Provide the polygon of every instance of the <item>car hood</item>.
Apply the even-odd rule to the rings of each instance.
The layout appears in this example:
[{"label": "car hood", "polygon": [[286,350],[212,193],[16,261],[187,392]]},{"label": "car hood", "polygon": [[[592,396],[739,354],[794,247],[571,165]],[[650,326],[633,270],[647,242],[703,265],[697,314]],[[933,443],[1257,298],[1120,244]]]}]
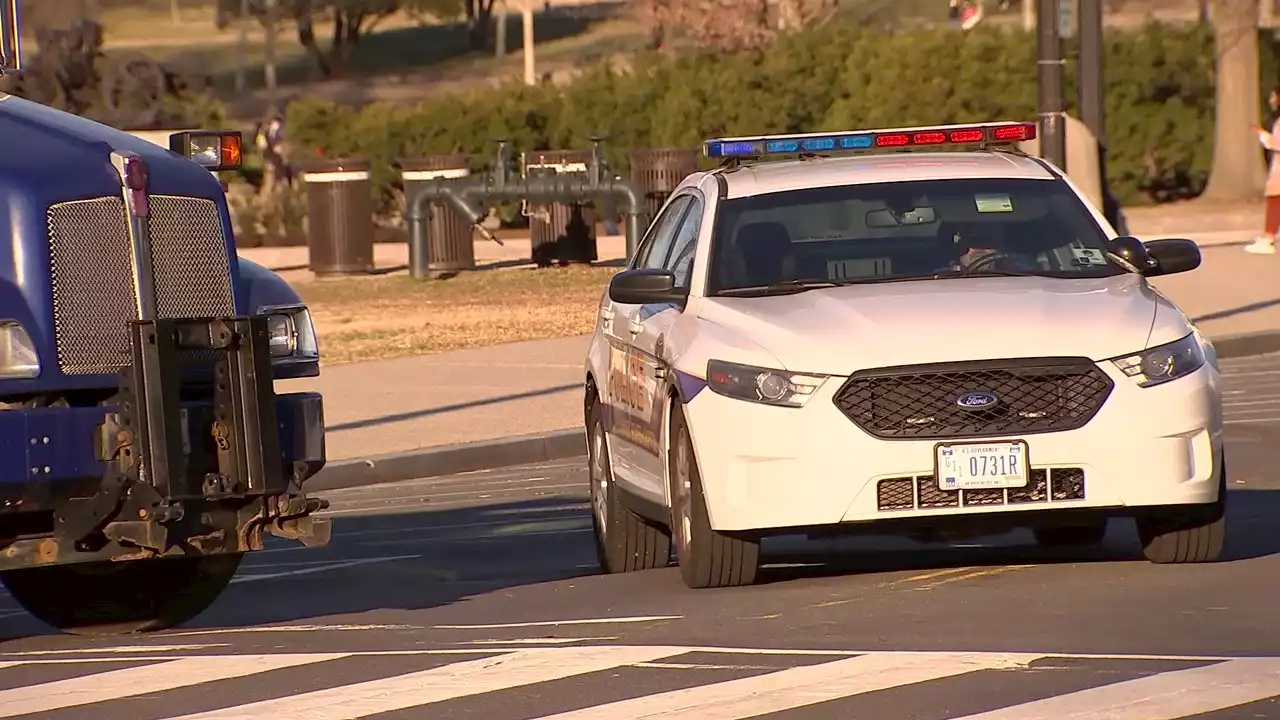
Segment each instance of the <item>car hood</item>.
[{"label": "car hood", "polygon": [[786,370],[845,376],[860,369],[898,365],[1033,356],[1085,356],[1098,361],[1145,349],[1160,307],[1166,310],[1164,342],[1191,331],[1180,312],[1137,274],[1094,279],[1064,279],[1033,277],[961,278],[858,285],[812,290],[790,295],[750,298],[713,297],[704,299],[698,310],[698,317],[751,340],[780,361]]}]

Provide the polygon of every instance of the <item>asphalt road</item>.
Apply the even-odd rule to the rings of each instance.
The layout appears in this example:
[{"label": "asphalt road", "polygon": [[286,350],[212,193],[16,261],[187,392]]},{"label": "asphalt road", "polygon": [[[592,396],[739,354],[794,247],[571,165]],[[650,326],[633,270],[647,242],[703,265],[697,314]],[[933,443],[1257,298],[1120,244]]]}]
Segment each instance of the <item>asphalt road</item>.
[{"label": "asphalt road", "polygon": [[922,546],[892,538],[766,543],[768,568],[761,585],[695,592],[684,587],[675,568],[608,577],[596,573],[582,460],[329,492],[337,528],[332,546],[312,551],[279,544],[248,559],[234,584],[212,609],[187,627],[139,639],[89,639],[52,634],[0,596],[0,716],[108,720],[271,718],[577,718],[871,718],[927,720],[947,718],[1280,718],[1280,633],[1274,629],[1280,586],[1280,471],[1270,459],[1280,440],[1280,358],[1226,362],[1231,493],[1227,561],[1207,566],[1156,566],[1141,560],[1131,524],[1114,522],[1104,548],[1084,551],[1042,551],[1023,533],[949,545]]}]

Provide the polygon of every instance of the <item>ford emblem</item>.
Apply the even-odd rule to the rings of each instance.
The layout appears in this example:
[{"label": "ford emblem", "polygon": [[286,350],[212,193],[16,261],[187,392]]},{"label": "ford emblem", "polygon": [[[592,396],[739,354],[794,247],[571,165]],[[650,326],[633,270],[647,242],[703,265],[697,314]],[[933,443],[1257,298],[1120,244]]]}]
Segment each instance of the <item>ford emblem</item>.
[{"label": "ford emblem", "polygon": [[956,399],[955,404],[962,409],[971,410],[985,410],[995,407],[999,401],[996,395],[993,393],[981,391],[963,393]]}]

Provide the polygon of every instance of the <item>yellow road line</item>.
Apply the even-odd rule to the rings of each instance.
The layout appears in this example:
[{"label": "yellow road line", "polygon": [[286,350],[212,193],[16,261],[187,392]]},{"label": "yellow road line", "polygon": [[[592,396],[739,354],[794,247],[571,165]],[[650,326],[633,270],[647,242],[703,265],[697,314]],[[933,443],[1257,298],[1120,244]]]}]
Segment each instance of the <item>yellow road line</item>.
[{"label": "yellow road line", "polygon": [[976,570],[967,574],[955,575],[915,588],[916,591],[925,590],[929,590],[948,583],[992,576],[1005,573],[1035,567],[1032,565],[1016,565],[1012,566],[1000,566]]}]

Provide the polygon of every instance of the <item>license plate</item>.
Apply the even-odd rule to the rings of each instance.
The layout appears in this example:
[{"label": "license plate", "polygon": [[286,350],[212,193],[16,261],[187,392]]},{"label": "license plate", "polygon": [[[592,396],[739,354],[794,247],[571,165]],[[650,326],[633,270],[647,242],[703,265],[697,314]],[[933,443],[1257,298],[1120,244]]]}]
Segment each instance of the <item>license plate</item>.
[{"label": "license plate", "polygon": [[1017,488],[1027,486],[1029,478],[1029,465],[1026,442],[1004,442],[951,444],[938,444],[935,449],[935,475],[940,490]]}]

